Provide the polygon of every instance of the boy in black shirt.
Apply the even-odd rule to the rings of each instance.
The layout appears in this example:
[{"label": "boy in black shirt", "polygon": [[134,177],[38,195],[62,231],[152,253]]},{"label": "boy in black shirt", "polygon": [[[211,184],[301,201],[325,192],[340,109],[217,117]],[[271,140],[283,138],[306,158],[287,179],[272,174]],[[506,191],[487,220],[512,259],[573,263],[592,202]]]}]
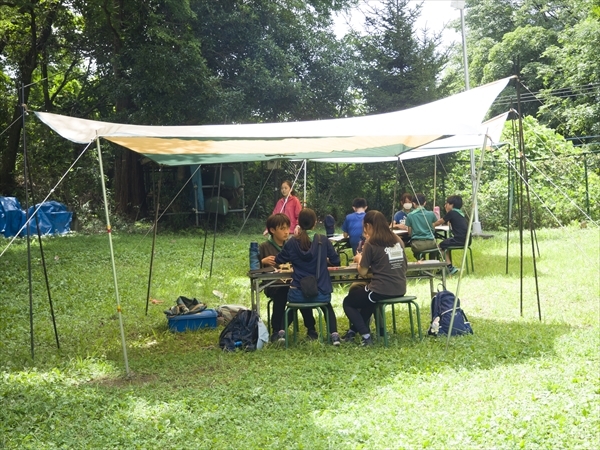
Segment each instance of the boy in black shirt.
[{"label": "boy in black shirt", "polygon": [[[461,209],[463,204],[461,196],[456,195],[448,197],[445,204],[446,214],[432,225],[435,227],[444,224],[449,223],[451,227],[453,236],[442,241],[439,246],[445,253],[446,262],[448,266],[448,272],[451,274],[458,272],[458,268],[454,267],[451,262],[451,258],[450,251],[445,251],[449,247],[456,247],[454,246],[464,247],[468,229],[468,224],[464,214]],[[469,239],[469,246],[471,242]]]}]

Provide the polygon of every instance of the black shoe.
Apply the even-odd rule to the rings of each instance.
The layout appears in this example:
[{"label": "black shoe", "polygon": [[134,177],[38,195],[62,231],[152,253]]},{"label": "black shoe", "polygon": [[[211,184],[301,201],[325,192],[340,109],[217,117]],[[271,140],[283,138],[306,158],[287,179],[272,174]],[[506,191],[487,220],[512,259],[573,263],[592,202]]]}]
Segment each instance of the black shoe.
[{"label": "black shoe", "polygon": [[285,331],[283,330],[278,331],[280,332],[276,332],[272,334],[270,339],[272,343],[285,343]]},{"label": "black shoe", "polygon": [[286,333],[284,330],[280,330],[278,333],[278,342],[281,343],[285,343],[286,339]]},{"label": "black shoe", "polygon": [[344,336],[342,336],[342,340],[345,342],[353,342],[355,338],[356,334],[356,332],[352,330],[348,330]]},{"label": "black shoe", "polygon": [[373,344],[373,342],[371,336],[367,337],[369,338],[362,338],[361,345],[365,347],[366,346],[372,346]]},{"label": "black shoe", "polygon": [[340,337],[338,333],[336,332],[332,333],[331,332],[331,337],[332,345],[335,346],[340,346],[341,342],[340,341]]},{"label": "black shoe", "polygon": [[307,339],[310,340],[317,340],[319,336],[315,329],[309,329],[307,332]]}]

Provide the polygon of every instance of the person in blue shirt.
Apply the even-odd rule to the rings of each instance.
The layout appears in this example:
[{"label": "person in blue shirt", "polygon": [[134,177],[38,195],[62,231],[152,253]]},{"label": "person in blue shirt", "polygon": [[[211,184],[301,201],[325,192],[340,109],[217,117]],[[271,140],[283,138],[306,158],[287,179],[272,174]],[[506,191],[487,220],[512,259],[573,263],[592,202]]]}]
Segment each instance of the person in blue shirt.
[{"label": "person in blue shirt", "polygon": [[411,211],[413,206],[412,201],[412,194],[408,193],[404,193],[401,198],[402,209],[398,211],[394,214],[392,223],[390,228],[396,229],[400,229],[399,225],[405,220],[407,216]]},{"label": "person in blue shirt", "polygon": [[[402,209],[398,211],[394,214],[392,222],[389,228],[396,229],[402,229],[401,226],[405,224],[405,220],[408,215],[412,210],[413,206],[412,199],[412,194],[408,193],[404,193],[401,197],[401,201]],[[406,247],[410,244],[410,236],[407,234],[403,234],[401,237]]]},{"label": "person in blue shirt", "polygon": [[353,255],[356,255],[359,242],[363,239],[363,219],[365,215],[367,207],[367,201],[363,198],[355,198],[352,205],[354,212],[347,215],[342,226],[342,230],[344,234],[344,237],[349,238],[349,243],[352,249]]},{"label": "person in blue shirt", "polygon": [[[337,329],[337,321],[331,302],[331,295],[333,288],[328,268],[328,262],[335,266],[339,266],[340,258],[327,237],[323,235],[315,235],[313,231],[317,220],[315,212],[309,208],[305,208],[300,211],[298,218],[299,232],[288,240],[275,258],[275,264],[291,263],[293,268],[291,285],[288,294],[288,303],[305,303],[318,302],[327,303],[327,307],[323,308],[325,313],[325,317],[328,322],[331,335],[331,343],[336,346],[340,346],[340,339]],[[305,297],[301,289],[301,280],[308,276],[315,276],[318,280],[318,296],[310,298]],[[285,330],[280,330],[280,338],[285,338]],[[319,256],[319,246],[321,246],[320,261],[318,265],[317,263]],[[319,266],[319,272],[317,276],[317,265]]]}]

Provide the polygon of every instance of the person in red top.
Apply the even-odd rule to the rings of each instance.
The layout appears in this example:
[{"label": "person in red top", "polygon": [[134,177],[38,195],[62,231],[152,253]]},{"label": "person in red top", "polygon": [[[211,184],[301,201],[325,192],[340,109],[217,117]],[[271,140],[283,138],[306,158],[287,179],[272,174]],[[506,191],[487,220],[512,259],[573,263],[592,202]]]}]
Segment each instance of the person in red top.
[{"label": "person in red top", "polygon": [[[298,224],[298,216],[302,208],[300,201],[292,189],[292,181],[286,180],[281,183],[281,190],[282,196],[274,207],[272,214],[284,213],[290,220],[290,233],[296,233],[296,228]],[[269,230],[265,230],[263,234],[267,234]]]}]

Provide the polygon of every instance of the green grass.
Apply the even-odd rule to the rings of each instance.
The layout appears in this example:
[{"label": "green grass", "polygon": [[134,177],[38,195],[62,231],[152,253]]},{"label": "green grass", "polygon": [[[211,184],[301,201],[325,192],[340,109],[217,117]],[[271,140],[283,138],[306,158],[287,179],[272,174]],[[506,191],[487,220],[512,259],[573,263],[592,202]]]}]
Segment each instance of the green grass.
[{"label": "green grass", "polygon": [[[97,235],[46,238],[43,242],[60,343],[57,350],[37,242],[32,242],[34,359],[31,358],[26,244],[18,241],[0,260],[1,317],[0,326],[0,448],[307,448],[397,449],[430,448],[597,448],[600,444],[600,282],[598,229],[537,230],[540,253],[537,263],[542,318],[539,322],[530,243],[526,234],[523,270],[523,317],[520,313],[520,260],[517,234],[510,237],[509,274],[505,274],[506,236],[474,241],[475,273],[462,277],[459,296],[476,334],[452,339],[446,352],[446,339],[411,340],[406,311],[399,311],[400,334],[393,337],[389,348],[345,345],[338,349],[305,340],[287,351],[273,347],[253,353],[223,354],[218,347],[219,329],[177,334],[168,331],[163,310],[173,305],[179,294],[197,298],[214,307],[220,303],[211,290],[225,292],[225,302],[249,305],[248,241],[262,239],[261,234],[219,235],[215,243],[215,258],[209,279],[210,255],[206,255],[200,272],[204,241],[201,233],[158,235],[151,297],[165,302],[145,308],[151,240],[136,234],[114,234],[114,244],[131,377],[125,375],[107,236]],[[425,329],[429,315],[429,286],[427,281],[410,281],[408,293],[419,297]],[[348,326],[340,305],[346,290],[340,285],[333,295],[341,331]],[[457,277],[451,278],[447,287],[456,292]]]}]

